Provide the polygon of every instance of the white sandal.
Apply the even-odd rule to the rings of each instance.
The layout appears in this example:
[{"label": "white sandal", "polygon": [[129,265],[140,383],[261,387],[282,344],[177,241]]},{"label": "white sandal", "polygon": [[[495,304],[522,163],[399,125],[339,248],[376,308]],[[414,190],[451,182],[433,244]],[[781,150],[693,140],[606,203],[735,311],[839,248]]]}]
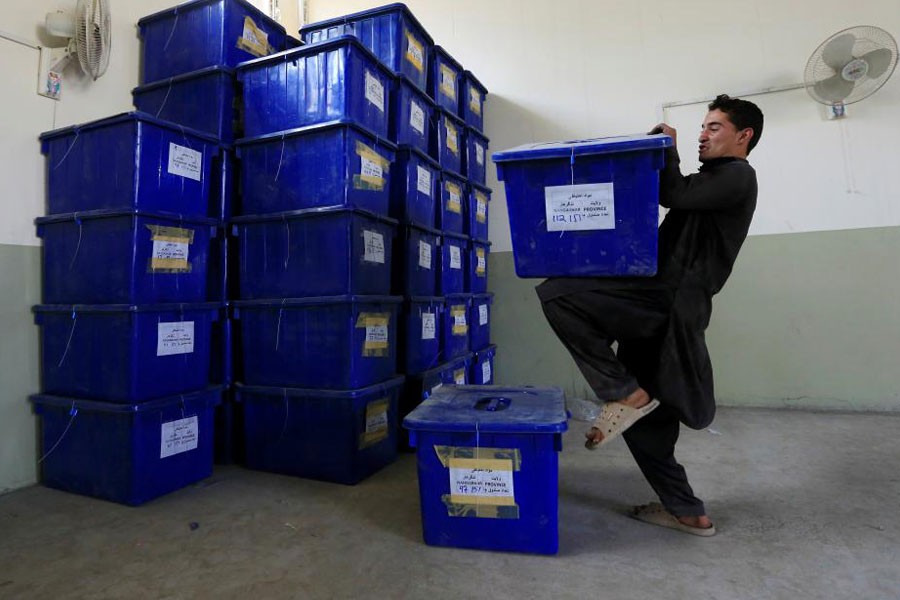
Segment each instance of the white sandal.
[{"label": "white sandal", "polygon": [[588,439],[585,443],[585,447],[590,450],[594,450],[619,436],[636,422],[659,406],[659,400],[651,400],[649,403],[639,408],[634,408],[619,402],[610,402],[604,403],[600,414],[592,424],[592,430],[597,429],[603,434],[603,438],[598,442]]}]

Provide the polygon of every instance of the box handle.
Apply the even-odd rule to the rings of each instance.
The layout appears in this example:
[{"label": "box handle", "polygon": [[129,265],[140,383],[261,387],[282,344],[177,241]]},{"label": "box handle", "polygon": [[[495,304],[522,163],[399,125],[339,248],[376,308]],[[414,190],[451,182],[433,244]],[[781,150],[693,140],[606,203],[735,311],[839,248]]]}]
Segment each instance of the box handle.
[{"label": "box handle", "polygon": [[505,410],[509,408],[511,401],[508,397],[485,397],[480,399],[476,402],[474,407],[475,409],[490,412],[497,412]]}]

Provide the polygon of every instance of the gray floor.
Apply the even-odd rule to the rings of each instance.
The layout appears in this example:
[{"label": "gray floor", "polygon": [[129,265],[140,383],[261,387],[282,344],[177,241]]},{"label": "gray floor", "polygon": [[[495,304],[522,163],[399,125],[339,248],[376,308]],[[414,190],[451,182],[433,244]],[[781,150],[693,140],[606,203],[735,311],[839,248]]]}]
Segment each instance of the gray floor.
[{"label": "gray floor", "polygon": [[722,409],[712,430],[684,433],[679,452],[721,533],[704,540],[634,521],[621,514],[626,505],[652,499],[621,441],[601,452],[587,453],[579,442],[583,424],[573,421],[560,458],[560,554],[550,557],[429,547],[422,544],[414,456],[405,454],[393,465],[354,488],[223,467],[209,480],[134,509],[35,486],[0,497],[0,598],[418,598],[765,599],[900,598],[900,569],[896,560],[900,535],[900,420],[898,416]]}]

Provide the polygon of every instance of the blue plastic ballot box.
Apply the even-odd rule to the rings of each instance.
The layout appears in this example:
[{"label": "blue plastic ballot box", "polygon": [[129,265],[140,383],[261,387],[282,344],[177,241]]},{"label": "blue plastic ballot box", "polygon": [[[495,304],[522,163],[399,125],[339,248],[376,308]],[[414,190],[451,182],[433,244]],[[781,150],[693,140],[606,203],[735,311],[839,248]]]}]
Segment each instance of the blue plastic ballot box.
[{"label": "blue plastic ballot box", "polygon": [[504,181],[516,270],[519,277],[653,276],[657,268],[657,244],[659,172],[664,167],[664,151],[673,143],[669,136],[659,134],[603,138],[577,141],[531,144],[493,154],[499,180]]},{"label": "blue plastic ballot box", "polygon": [[563,433],[567,428],[564,394],[560,388],[473,386],[439,387],[404,419],[403,426],[410,432],[410,445],[416,449],[424,541],[430,545],[551,554],[558,552],[558,453],[561,449]]}]

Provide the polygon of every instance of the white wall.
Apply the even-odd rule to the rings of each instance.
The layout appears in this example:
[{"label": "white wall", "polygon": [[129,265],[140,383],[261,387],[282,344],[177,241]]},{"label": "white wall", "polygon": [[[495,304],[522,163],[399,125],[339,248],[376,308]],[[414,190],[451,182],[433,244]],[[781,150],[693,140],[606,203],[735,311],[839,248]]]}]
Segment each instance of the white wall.
[{"label": "white wall", "polygon": [[[862,24],[878,25],[900,38],[900,9],[896,0],[860,0],[852,3],[836,0],[684,0],[558,0],[554,2],[526,0],[406,0],[407,4],[433,37],[489,88],[485,128],[493,151],[531,142],[643,132],[658,121],[662,103],[799,83],[809,54],[829,35],[847,27]],[[751,98],[762,107],[768,120],[762,142],[750,157],[760,176],[760,204],[751,234],[779,233],[900,225],[900,179],[883,176],[900,164],[900,150],[896,139],[900,128],[900,73],[869,100],[849,107],[850,117],[842,122],[825,122],[817,104],[802,90]],[[681,152],[689,167],[695,154],[695,139],[706,108],[702,104],[668,110],[669,119],[679,128]],[[489,184],[495,191],[490,224],[494,251],[511,250],[503,189],[492,169]],[[384,4],[379,0],[308,0],[310,22]]]}]

